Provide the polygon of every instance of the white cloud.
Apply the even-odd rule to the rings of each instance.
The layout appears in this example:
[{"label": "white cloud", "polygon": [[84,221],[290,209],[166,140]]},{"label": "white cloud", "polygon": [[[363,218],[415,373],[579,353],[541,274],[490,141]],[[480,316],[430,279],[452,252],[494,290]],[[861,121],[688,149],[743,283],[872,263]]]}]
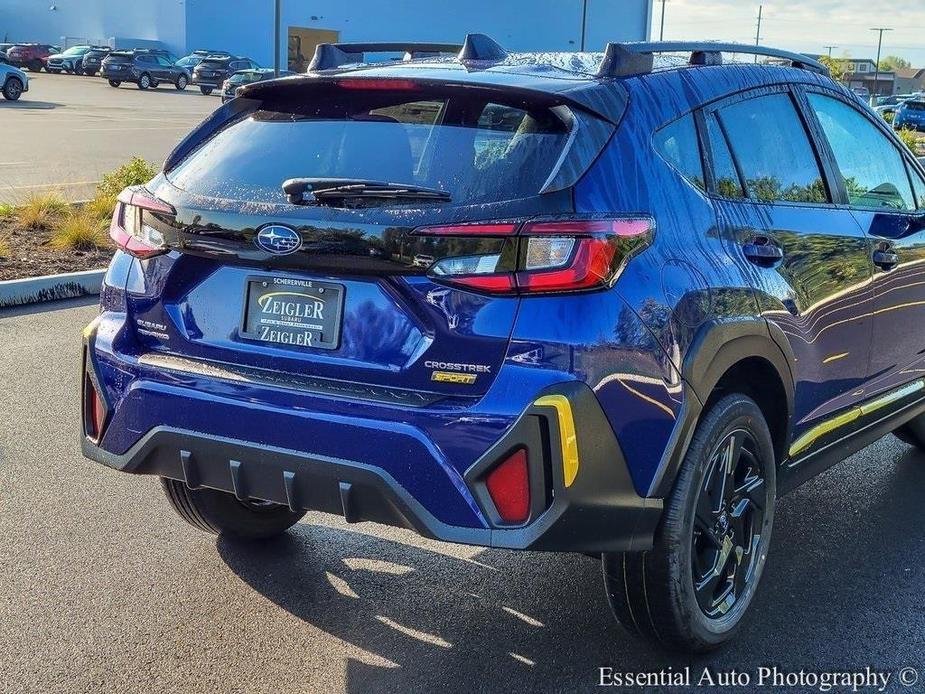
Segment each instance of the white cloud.
[{"label": "white cloud", "polygon": [[[754,43],[759,3],[763,5],[762,44],[809,52],[825,53],[824,46],[835,44],[834,55],[848,54],[857,57],[876,57],[877,33],[870,31],[870,27],[879,26],[893,27],[895,31],[884,33],[883,55],[901,55],[917,66],[925,67],[925,4],[922,0],[815,0],[811,3],[802,3],[791,0],[742,1],[738,0],[668,0],[666,10],[665,39],[714,39]],[[653,38],[658,38],[661,7],[661,0],[654,0]]]}]

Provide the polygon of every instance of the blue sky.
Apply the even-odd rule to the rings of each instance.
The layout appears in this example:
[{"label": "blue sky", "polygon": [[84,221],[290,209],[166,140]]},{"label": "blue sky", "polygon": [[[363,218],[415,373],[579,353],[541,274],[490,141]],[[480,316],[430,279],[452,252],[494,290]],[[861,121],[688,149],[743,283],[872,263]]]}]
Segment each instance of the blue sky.
[{"label": "blue sky", "polygon": [[[875,26],[894,27],[895,31],[884,33],[883,55],[895,54],[907,58],[916,67],[925,67],[925,0],[763,0],[668,0],[666,7],[665,39],[712,39],[754,43],[759,3],[763,5],[762,44],[805,52],[826,53],[825,45],[836,45],[832,55],[875,58],[877,49],[877,34],[868,29]],[[661,14],[661,0],[654,0],[653,38],[658,39]]]}]

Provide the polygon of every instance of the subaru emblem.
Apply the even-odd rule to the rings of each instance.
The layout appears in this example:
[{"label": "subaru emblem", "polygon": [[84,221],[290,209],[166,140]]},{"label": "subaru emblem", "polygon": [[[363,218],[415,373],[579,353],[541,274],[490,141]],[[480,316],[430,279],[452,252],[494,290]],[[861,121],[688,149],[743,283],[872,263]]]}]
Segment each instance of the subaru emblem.
[{"label": "subaru emblem", "polygon": [[260,229],[256,235],[255,242],[261,249],[276,255],[286,255],[298,251],[302,245],[302,239],[298,232],[288,226],[274,225],[267,225]]}]

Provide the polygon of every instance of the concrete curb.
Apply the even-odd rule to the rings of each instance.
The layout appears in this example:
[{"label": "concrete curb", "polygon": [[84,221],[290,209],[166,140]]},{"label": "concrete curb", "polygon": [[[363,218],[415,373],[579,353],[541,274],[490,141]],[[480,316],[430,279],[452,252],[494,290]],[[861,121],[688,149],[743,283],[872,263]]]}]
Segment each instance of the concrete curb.
[{"label": "concrete curb", "polygon": [[106,271],[102,269],[13,280],[0,281],[0,309],[5,308],[49,301],[99,294],[101,289],[102,281]]}]

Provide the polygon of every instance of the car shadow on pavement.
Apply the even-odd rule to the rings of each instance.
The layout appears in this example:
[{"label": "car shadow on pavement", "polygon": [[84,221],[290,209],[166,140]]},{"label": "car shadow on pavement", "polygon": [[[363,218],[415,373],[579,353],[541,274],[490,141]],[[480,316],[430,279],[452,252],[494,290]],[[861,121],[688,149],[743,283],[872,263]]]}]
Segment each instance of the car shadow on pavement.
[{"label": "car shadow on pavement", "polygon": [[23,110],[49,110],[65,106],[67,105],[55,102],[33,101],[28,99],[27,95],[24,95],[22,101],[13,102],[0,99],[0,109]]},{"label": "car shadow on pavement", "polygon": [[[299,525],[279,540],[255,545],[239,545],[220,539],[216,545],[223,560],[248,585],[299,619],[363,651],[362,656],[350,657],[346,669],[346,692],[450,691],[547,691],[589,689],[599,683],[601,665],[635,673],[692,667],[694,682],[706,666],[716,673],[733,669],[755,673],[759,667],[778,664],[792,670],[871,665],[886,668],[910,665],[908,653],[925,654],[923,619],[889,619],[891,634],[880,628],[884,609],[911,611],[920,601],[919,587],[925,574],[921,512],[925,498],[925,455],[901,446],[898,462],[883,459],[878,488],[840,490],[833,509],[831,487],[846,482],[833,470],[782,501],[767,572],[750,618],[732,645],[702,658],[666,653],[626,633],[614,622],[602,591],[599,561],[578,555],[509,552],[500,550],[464,551],[394,532],[397,541],[342,527]],[[908,622],[908,633],[894,634],[897,622]]]}]

